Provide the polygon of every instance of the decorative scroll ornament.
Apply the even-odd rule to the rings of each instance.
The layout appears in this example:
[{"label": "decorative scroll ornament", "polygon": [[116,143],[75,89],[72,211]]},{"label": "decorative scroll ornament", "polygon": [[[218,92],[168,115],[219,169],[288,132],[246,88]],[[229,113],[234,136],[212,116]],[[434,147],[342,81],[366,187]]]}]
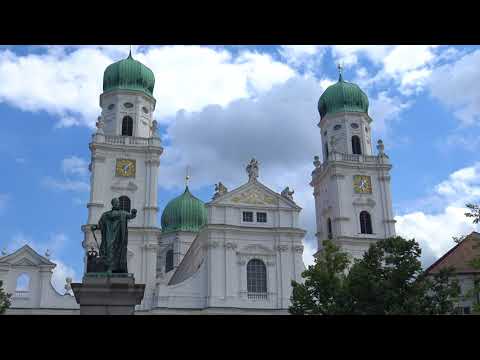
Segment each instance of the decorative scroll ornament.
[{"label": "decorative scroll ornament", "polygon": [[215,193],[213,197],[213,199],[215,199],[223,195],[228,192],[227,186],[226,188],[220,181],[218,184],[215,184]]},{"label": "decorative scroll ornament", "polygon": [[276,199],[259,192],[254,189],[250,189],[252,190],[246,191],[235,196],[231,199],[232,202],[237,203],[241,203],[259,205],[270,204],[274,204],[276,203]]},{"label": "decorative scroll ornament", "polygon": [[294,190],[290,191],[290,190],[288,186],[281,192],[281,196],[282,196],[288,199],[293,201],[293,198]]}]

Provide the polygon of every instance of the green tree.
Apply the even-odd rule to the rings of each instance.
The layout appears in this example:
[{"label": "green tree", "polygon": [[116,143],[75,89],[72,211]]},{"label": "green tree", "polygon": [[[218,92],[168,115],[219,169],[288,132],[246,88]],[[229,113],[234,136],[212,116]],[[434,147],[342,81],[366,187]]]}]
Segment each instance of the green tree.
[{"label": "green tree", "polygon": [[385,240],[380,240],[371,246],[361,259],[356,259],[348,272],[350,262],[346,253],[341,252],[339,248],[330,241],[324,242],[324,249],[320,257],[301,275],[306,279],[303,284],[292,282],[293,287],[291,313],[296,314],[445,314],[453,312],[454,303],[459,293],[458,283],[451,276],[452,269],[445,270],[431,277],[423,272],[420,260],[421,250],[419,245],[414,239],[406,240],[400,237],[393,237]]},{"label": "green tree", "polygon": [[289,311],[292,314],[302,315],[307,314],[320,314],[324,315],[343,314],[351,312],[346,284],[346,274],[350,261],[347,253],[343,252],[330,239],[323,241],[323,249],[321,253],[315,260],[314,265],[309,265],[307,270],[302,273],[302,277],[306,280],[302,283],[292,282],[293,289]]},{"label": "green tree", "polygon": [[2,287],[3,284],[1,280],[0,282],[0,314],[3,314],[10,305],[11,304],[10,300],[11,294],[9,294],[5,293]]}]

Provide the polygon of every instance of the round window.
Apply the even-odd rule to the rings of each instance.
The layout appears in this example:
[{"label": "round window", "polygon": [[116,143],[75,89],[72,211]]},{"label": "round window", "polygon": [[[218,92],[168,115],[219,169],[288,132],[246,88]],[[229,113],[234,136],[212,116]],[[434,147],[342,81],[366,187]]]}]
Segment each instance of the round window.
[{"label": "round window", "polygon": [[142,107],[143,112],[146,114],[150,113],[149,112],[149,111],[146,107]]},{"label": "round window", "polygon": [[108,110],[112,110],[115,106],[114,104],[111,104],[108,106]]},{"label": "round window", "polygon": [[335,125],[333,129],[336,130],[337,130],[341,129],[341,125],[340,124],[336,124],[338,125]]},{"label": "round window", "polygon": [[124,107],[127,108],[132,108],[133,106],[133,104],[128,102],[126,102],[125,104],[124,102]]},{"label": "round window", "polygon": [[360,126],[356,123],[351,123],[351,127],[354,129],[358,129],[359,127]]}]

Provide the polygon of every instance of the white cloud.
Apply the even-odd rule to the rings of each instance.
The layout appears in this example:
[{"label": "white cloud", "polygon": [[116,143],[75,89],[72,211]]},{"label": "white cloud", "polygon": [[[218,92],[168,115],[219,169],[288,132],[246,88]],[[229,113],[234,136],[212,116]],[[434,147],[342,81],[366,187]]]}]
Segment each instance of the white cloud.
[{"label": "white cloud", "polygon": [[65,293],[66,278],[69,277],[75,282],[79,280],[75,271],[73,268],[66,265],[61,261],[57,259],[52,259],[51,261],[56,264],[56,267],[54,268],[51,281],[52,285],[58,293],[63,294]]},{"label": "white cloud", "polygon": [[374,98],[370,98],[370,102],[369,113],[373,120],[372,129],[376,136],[380,136],[384,138],[388,137],[389,133],[388,131],[390,127],[388,126],[389,122],[398,119],[401,112],[409,107],[411,104],[403,102],[399,97],[391,97],[385,92],[381,92]]},{"label": "white cloud", "polygon": [[397,223],[396,228],[400,235],[410,238],[415,238],[421,245],[424,252],[423,261],[424,265],[428,265],[455,245],[451,237],[467,234],[474,230],[478,230],[478,226],[473,224],[471,220],[464,215],[468,210],[464,205],[468,202],[478,202],[480,198],[480,162],[472,166],[460,169],[454,172],[444,181],[435,186],[433,195],[423,200],[427,208],[429,204],[442,209],[432,212],[428,210],[422,211],[416,211],[396,216]]},{"label": "white cloud", "polygon": [[[249,97],[268,90],[275,84],[282,83],[294,75],[294,71],[287,65],[272,59],[270,55],[245,50],[234,56],[226,50],[197,46],[142,47],[142,52],[135,53],[134,58],[142,62],[153,70],[156,77],[155,96],[157,100],[156,116],[160,122],[165,122],[179,110],[199,111],[208,104],[218,104],[224,106],[236,99]],[[17,55],[10,50],[0,51],[0,102],[6,102],[25,111],[45,111],[55,116],[58,120],[57,126],[87,125],[93,127],[100,112],[98,98],[102,90],[103,72],[108,65],[126,56],[127,46],[83,46],[81,47],[43,47],[47,51],[39,54]]]},{"label": "white cloud", "polygon": [[88,192],[90,189],[90,184],[87,182],[79,180],[73,180],[69,179],[61,180],[57,180],[51,177],[45,177],[42,182],[43,185],[47,187],[56,191],[63,191],[84,192]]},{"label": "white cloud", "polygon": [[317,248],[316,243],[313,244],[309,241],[304,241],[303,261],[306,267],[308,267],[308,265],[313,265],[314,263],[314,257],[313,255],[317,252]]},{"label": "white cloud", "polygon": [[62,169],[65,175],[75,175],[84,176],[88,175],[88,164],[86,160],[82,158],[80,158],[76,156],[72,156],[62,160]]},{"label": "white cloud", "polygon": [[480,81],[480,50],[477,50],[462,57],[455,62],[443,65],[434,69],[427,83],[432,96],[454,111],[454,115],[460,120],[462,125],[472,125],[480,120],[480,93],[478,90],[478,85]]},{"label": "white cloud", "polygon": [[287,63],[297,68],[304,67],[307,72],[311,72],[320,66],[324,55],[328,47],[323,45],[282,45],[279,50],[280,55],[285,59]]}]

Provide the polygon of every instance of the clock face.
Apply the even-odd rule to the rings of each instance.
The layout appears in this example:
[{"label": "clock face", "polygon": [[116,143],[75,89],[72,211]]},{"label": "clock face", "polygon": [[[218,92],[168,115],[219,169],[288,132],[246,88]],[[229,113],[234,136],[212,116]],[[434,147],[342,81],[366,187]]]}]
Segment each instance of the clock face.
[{"label": "clock face", "polygon": [[129,177],[134,177],[135,175],[135,170],[136,164],[135,160],[127,159],[117,159],[116,162],[116,176]]},{"label": "clock face", "polygon": [[372,189],[371,180],[370,176],[360,175],[354,175],[353,186],[356,193],[372,193]]}]

